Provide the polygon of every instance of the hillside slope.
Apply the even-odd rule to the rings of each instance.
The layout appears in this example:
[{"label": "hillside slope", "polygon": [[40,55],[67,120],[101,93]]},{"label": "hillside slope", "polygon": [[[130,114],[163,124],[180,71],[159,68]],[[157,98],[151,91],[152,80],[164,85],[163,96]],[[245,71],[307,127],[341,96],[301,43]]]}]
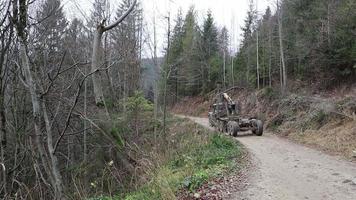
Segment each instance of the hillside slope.
[{"label": "hillside slope", "polygon": [[[337,89],[317,94],[298,93],[300,94],[293,93],[283,96],[278,92],[269,88],[258,91],[250,92],[250,90],[238,88],[229,92],[230,96],[239,103],[241,110],[243,116],[257,116],[265,122],[265,129],[280,136],[286,137],[295,141],[327,152],[331,154],[341,155],[348,159],[355,160],[356,140],[356,86],[354,85],[343,89]],[[172,108],[172,112],[194,116],[206,117],[215,95],[209,95],[205,97],[196,97],[186,98]]]}]

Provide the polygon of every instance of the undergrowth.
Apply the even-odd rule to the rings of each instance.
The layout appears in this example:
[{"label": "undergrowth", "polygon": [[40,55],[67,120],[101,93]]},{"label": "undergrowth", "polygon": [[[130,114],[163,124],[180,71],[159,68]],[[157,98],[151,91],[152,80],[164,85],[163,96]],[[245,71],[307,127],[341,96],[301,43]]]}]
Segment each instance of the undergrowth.
[{"label": "undergrowth", "polygon": [[236,158],[238,158],[240,154],[240,147],[233,141],[227,137],[216,134],[210,134],[207,144],[197,144],[189,149],[187,149],[180,153],[173,159],[157,170],[151,182],[146,185],[137,191],[126,196],[125,199],[129,200],[150,199],[175,199],[176,193],[180,190],[185,190],[189,192],[193,192],[199,188],[204,183],[213,177],[217,177],[227,172],[236,167]]},{"label": "undergrowth", "polygon": [[111,197],[104,196],[90,199],[91,200],[116,200],[123,199],[127,200],[176,199],[179,192],[184,192],[193,193],[201,186],[212,178],[221,176],[221,175],[239,168],[238,161],[241,156],[241,148],[237,142],[225,136],[207,130],[187,120],[175,119],[170,122],[169,135],[166,137],[169,144],[165,146],[158,160],[163,160],[160,164],[147,173],[150,177],[146,183],[144,183],[135,190],[127,194],[121,194]]}]

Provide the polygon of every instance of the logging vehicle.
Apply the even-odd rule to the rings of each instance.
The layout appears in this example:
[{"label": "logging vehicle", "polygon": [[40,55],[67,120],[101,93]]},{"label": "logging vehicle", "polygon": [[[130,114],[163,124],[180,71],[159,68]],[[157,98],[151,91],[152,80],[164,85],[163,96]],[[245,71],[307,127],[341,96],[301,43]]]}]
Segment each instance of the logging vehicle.
[{"label": "logging vehicle", "polygon": [[213,103],[211,107],[211,111],[208,114],[210,126],[215,127],[218,131],[227,133],[232,136],[236,137],[241,132],[250,131],[254,134],[258,136],[262,136],[263,132],[263,122],[255,117],[246,118],[240,117],[240,111],[238,103],[232,100],[230,96],[226,93],[219,93],[215,98]]}]

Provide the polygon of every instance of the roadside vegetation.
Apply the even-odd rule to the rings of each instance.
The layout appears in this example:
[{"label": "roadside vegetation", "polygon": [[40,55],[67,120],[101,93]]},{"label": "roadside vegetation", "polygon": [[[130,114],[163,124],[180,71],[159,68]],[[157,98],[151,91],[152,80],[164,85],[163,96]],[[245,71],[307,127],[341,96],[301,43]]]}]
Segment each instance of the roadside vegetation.
[{"label": "roadside vegetation", "polygon": [[161,141],[159,146],[146,146],[142,151],[149,153],[150,157],[145,157],[146,161],[151,167],[144,171],[140,176],[145,177],[136,183],[136,189],[126,194],[112,194],[112,196],[104,196],[90,199],[92,200],[127,199],[125,200],[176,199],[180,192],[194,197],[196,190],[205,183],[212,179],[237,171],[243,166],[241,159],[243,151],[240,145],[232,139],[218,133],[210,131],[186,119],[170,117],[168,122],[170,126],[165,142]]}]

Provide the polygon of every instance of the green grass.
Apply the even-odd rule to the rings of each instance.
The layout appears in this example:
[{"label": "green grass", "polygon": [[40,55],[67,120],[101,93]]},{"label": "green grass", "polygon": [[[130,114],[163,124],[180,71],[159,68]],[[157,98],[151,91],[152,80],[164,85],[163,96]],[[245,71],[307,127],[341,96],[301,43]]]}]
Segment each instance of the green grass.
[{"label": "green grass", "polygon": [[228,173],[235,172],[243,165],[239,161],[242,155],[242,150],[240,145],[236,141],[229,137],[212,132],[185,119],[169,118],[170,129],[167,138],[168,144],[164,146],[164,152],[158,151],[162,154],[160,158],[165,162],[158,162],[157,167],[148,172],[149,181],[140,185],[136,190],[126,194],[122,193],[112,197],[103,196],[90,199],[91,200],[155,200],[176,199],[177,193],[181,191],[193,193],[201,186],[208,181],[215,177],[219,177]]},{"label": "green grass", "polygon": [[178,155],[167,164],[158,169],[157,170],[151,182],[147,184],[135,192],[127,195],[124,199],[129,200],[154,199],[176,199],[176,193],[181,189],[193,192],[209,180],[209,179],[220,176],[225,173],[237,168],[236,158],[238,158],[241,154],[240,146],[230,138],[216,134],[212,134],[209,139],[207,144],[198,144],[185,152]]}]

